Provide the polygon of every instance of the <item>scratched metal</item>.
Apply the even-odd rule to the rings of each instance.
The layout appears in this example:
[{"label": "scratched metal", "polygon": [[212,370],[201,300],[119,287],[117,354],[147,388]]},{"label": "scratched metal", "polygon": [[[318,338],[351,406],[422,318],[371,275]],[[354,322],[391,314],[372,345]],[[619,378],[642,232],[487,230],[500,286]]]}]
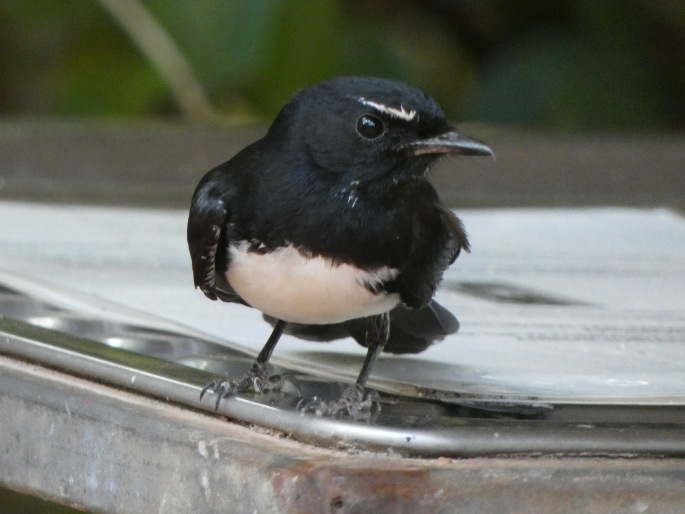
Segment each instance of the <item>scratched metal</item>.
[{"label": "scratched metal", "polygon": [[[685,408],[679,406],[539,405],[535,404],[496,402],[491,398],[450,398],[448,402],[381,394],[381,412],[358,418],[329,418],[298,412],[296,390],[287,388],[283,393],[245,394],[224,399],[215,414],[283,432],[298,440],[326,447],[390,451],[409,456],[468,456],[516,454],[685,455]],[[0,287],[0,353],[187,406],[215,413],[211,396],[200,403],[199,392],[215,375],[240,376],[250,364],[251,356],[224,346],[171,331],[150,328],[141,323],[125,323],[83,315],[60,308],[7,287]],[[345,385],[297,373],[295,377],[304,397],[335,398]],[[275,369],[280,374],[289,370]]]}]

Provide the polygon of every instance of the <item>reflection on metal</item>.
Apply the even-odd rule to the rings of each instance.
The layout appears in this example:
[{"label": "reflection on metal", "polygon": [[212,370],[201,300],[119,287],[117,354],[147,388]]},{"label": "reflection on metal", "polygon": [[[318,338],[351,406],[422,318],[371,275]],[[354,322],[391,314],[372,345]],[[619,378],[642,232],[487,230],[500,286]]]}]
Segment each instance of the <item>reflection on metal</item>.
[{"label": "reflection on metal", "polygon": [[[423,456],[460,456],[514,454],[610,454],[685,455],[685,408],[681,406],[525,405],[475,398],[411,399],[390,395],[382,395],[382,412],[372,420],[331,419],[302,414],[295,409],[298,399],[295,395],[273,394],[233,396],[222,402],[217,414],[277,430],[301,441],[328,447],[391,451],[404,455]],[[251,357],[233,349],[170,331],[147,328],[144,323],[126,323],[83,316],[40,301],[6,287],[0,287],[0,353],[187,406],[213,412],[213,399],[198,402],[201,388],[217,374],[240,376],[249,365]],[[344,385],[315,378],[299,373],[297,377],[304,396],[335,397]]]}]

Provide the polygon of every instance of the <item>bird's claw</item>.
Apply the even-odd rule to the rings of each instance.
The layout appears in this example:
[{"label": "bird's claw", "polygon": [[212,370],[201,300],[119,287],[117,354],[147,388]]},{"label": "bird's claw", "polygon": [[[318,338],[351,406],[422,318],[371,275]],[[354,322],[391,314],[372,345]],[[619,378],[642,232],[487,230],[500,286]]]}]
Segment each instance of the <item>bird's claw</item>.
[{"label": "bird's claw", "polygon": [[201,402],[206,393],[210,393],[216,395],[215,409],[217,411],[221,400],[229,395],[250,391],[250,382],[248,378],[240,379],[225,379],[218,378],[204,386],[199,397]]},{"label": "bird's claw", "polygon": [[269,375],[264,365],[255,363],[242,379],[234,379],[218,378],[204,386],[199,397],[201,402],[206,393],[216,394],[215,410],[218,410],[221,399],[228,397],[228,396],[243,393],[250,393],[261,394],[273,391],[281,391],[287,384],[291,384],[299,394],[299,384],[295,376],[288,373],[284,374]]},{"label": "bird's claw", "polygon": [[368,391],[364,391],[362,387],[355,385],[344,390],[341,396],[336,400],[324,400],[316,396],[309,399],[303,399],[298,402],[297,409],[303,413],[312,413],[321,417],[349,417],[353,419],[358,419],[360,418],[369,419],[374,415],[380,414],[381,407],[380,398],[377,392],[372,390]]}]

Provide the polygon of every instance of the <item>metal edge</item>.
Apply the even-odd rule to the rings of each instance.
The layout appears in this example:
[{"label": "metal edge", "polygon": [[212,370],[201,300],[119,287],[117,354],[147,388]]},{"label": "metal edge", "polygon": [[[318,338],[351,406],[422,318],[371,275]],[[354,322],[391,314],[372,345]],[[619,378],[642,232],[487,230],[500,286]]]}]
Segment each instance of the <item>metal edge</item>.
[{"label": "metal edge", "polygon": [[685,457],[685,426],[681,424],[589,424],[550,421],[486,419],[433,420],[432,426],[398,427],[370,422],[326,418],[284,409],[243,396],[224,398],[216,412],[212,401],[200,403],[199,398],[201,387],[215,377],[210,373],[121,349],[109,348],[94,341],[30,325],[20,321],[0,316],[0,353],[129,390],[231,418],[245,423],[261,425],[284,433],[296,440],[324,447],[380,451],[415,457],[467,457],[521,454],[538,455],[652,455],[668,457]]}]

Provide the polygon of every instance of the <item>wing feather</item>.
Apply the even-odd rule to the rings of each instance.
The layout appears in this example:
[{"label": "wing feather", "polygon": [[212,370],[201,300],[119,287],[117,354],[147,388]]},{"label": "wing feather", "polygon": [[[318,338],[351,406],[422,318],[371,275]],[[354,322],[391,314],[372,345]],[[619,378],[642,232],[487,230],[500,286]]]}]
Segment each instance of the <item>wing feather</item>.
[{"label": "wing feather", "polygon": [[[227,201],[232,188],[219,187],[220,183],[216,180],[216,176],[222,169],[217,168],[217,174],[210,173],[199,184],[193,196],[189,216],[187,228],[187,238],[192,264],[194,283],[208,298],[215,300],[226,297],[227,293],[217,288],[217,278],[223,274],[227,265],[227,236],[226,232],[230,219]],[[228,293],[230,297],[233,292]]]}]

